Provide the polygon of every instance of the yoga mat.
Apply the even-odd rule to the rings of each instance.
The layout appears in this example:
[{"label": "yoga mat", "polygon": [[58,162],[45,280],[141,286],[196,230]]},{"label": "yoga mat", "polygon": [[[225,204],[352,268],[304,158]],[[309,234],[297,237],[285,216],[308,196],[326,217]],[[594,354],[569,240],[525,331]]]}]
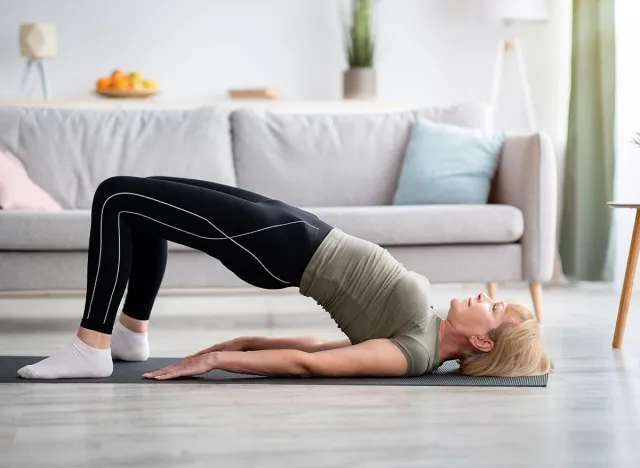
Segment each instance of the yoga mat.
[{"label": "yoga mat", "polygon": [[0,383],[94,383],[165,384],[194,384],[244,384],[295,385],[364,385],[387,386],[442,386],[525,387],[547,387],[548,373],[542,376],[509,378],[493,377],[471,377],[458,374],[459,367],[455,361],[447,361],[435,372],[417,377],[386,378],[372,377],[341,378],[299,377],[270,377],[236,374],[215,370],[201,376],[181,378],[163,381],[142,378],[142,374],[156,370],[180,362],[182,358],[151,358],[144,362],[130,362],[114,361],[114,372],[109,378],[85,379],[29,380],[17,376],[17,370],[22,367],[40,361],[44,357],[2,356],[0,360]]}]

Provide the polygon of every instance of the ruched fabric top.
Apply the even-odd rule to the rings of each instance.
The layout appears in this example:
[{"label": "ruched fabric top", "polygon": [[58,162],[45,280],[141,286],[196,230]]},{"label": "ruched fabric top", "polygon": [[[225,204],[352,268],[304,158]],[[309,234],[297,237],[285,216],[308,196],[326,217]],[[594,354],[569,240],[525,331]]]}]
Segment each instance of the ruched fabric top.
[{"label": "ruched fabric top", "polygon": [[329,313],[337,325],[354,344],[373,339],[389,339],[402,351],[408,362],[407,376],[418,376],[439,367],[438,350],[438,335],[441,319],[434,313],[429,299],[431,283],[423,276],[408,270],[385,249],[373,243],[347,234],[334,227],[316,251],[306,268],[301,279],[300,293],[313,299]]}]

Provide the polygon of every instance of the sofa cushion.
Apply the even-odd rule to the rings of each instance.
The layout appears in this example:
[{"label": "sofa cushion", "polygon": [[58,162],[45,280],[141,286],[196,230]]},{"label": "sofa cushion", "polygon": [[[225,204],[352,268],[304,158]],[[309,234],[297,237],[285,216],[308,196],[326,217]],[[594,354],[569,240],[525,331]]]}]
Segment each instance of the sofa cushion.
[{"label": "sofa cushion", "polygon": [[489,133],[475,129],[468,129],[448,124],[436,123],[420,117],[413,126],[393,203],[397,205],[450,204],[485,204],[488,200],[492,183],[506,137],[504,132]]},{"label": "sofa cushion", "polygon": [[347,208],[333,207],[307,208],[307,210],[315,214],[329,224],[350,234],[384,246],[509,243],[519,241],[524,231],[524,219],[520,210],[510,205],[413,205],[403,206],[351,207]]},{"label": "sofa cushion", "polygon": [[355,114],[288,113],[269,111],[239,110],[232,113],[234,155],[238,186],[299,206],[374,206],[391,204],[400,172],[403,158],[413,122],[420,117],[436,122],[442,122],[468,127],[485,129],[489,121],[485,106],[469,104],[456,106],[408,111],[395,111]]},{"label": "sofa cushion", "polygon": [[55,200],[40,187],[31,180],[20,160],[8,151],[0,150],[0,209],[9,210],[16,209],[61,212],[63,209]]},{"label": "sofa cushion", "polygon": [[434,122],[445,123],[465,128],[480,130],[484,132],[493,132],[493,112],[491,106],[483,102],[469,102],[448,106],[436,106],[415,110],[416,117],[421,117]]},{"label": "sofa cushion", "polygon": [[[517,208],[507,205],[462,205],[444,206],[433,205],[427,206],[312,207],[306,209],[330,224],[348,233],[385,246],[463,244],[488,244],[517,242],[522,235],[524,227],[522,213]],[[0,212],[0,250],[87,250],[90,228],[90,210],[70,210],[60,213],[17,211]],[[190,250],[190,248],[169,242],[169,250]]]},{"label": "sofa cushion", "polygon": [[347,115],[286,115],[243,110],[232,113],[234,154],[238,186],[299,206],[349,206],[390,204],[394,191],[412,119],[411,113],[405,112],[361,116]]},{"label": "sofa cushion", "polygon": [[101,181],[114,175],[146,176],[167,175],[179,177],[195,177],[235,185],[228,110],[207,107],[188,109],[121,109],[99,108],[49,108],[1,106],[0,111],[0,148],[8,149],[21,160],[31,178],[66,209],[89,208],[96,188]]}]

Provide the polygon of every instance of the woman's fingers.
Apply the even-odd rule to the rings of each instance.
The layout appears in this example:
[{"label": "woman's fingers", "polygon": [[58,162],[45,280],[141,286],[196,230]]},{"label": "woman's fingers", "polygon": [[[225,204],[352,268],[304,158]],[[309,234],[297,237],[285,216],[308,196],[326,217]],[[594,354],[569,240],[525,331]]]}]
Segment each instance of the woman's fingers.
[{"label": "woman's fingers", "polygon": [[207,348],[207,349],[200,351],[190,355],[188,355],[185,357],[186,359],[195,357],[200,355],[205,352],[211,348]]},{"label": "woman's fingers", "polygon": [[181,369],[177,368],[170,367],[170,368],[163,369],[155,371],[151,373],[143,374],[143,377],[152,379],[159,378],[163,376],[173,374],[179,371]]},{"label": "woman's fingers", "polygon": [[198,352],[191,355],[189,355],[185,358],[191,358],[196,357],[203,354],[206,354],[215,350],[214,348],[215,348],[220,345],[215,345]]},{"label": "woman's fingers", "polygon": [[212,346],[196,353],[190,355],[185,358],[192,358],[218,351],[246,351],[247,337],[240,337],[234,339],[219,343]]},{"label": "woman's fingers", "polygon": [[160,369],[159,369],[150,373],[143,374],[144,377],[154,377],[158,375],[160,375],[166,372],[173,367],[173,365]]},{"label": "woman's fingers", "polygon": [[148,378],[153,378],[166,372],[168,368],[164,368],[152,372],[143,374],[143,377]]},{"label": "woman's fingers", "polygon": [[174,370],[176,371],[171,371],[164,374],[162,374],[156,377],[153,378],[156,380],[166,380],[175,378],[184,375],[180,370]]},{"label": "woman's fingers", "polygon": [[177,363],[157,370],[150,373],[143,374],[143,377],[152,378],[171,372],[180,367],[183,366],[186,360],[184,360]]},{"label": "woman's fingers", "polygon": [[199,357],[186,359],[176,364],[158,370],[150,373],[143,374],[143,377],[148,378],[152,378],[158,380],[166,380],[184,376],[190,376],[204,374],[213,368],[211,362],[207,356],[201,356]]},{"label": "woman's fingers", "polygon": [[185,358],[191,358],[210,353],[216,351],[222,351],[227,344],[231,342],[222,342],[224,343],[219,343],[212,346],[196,353],[188,356]]}]

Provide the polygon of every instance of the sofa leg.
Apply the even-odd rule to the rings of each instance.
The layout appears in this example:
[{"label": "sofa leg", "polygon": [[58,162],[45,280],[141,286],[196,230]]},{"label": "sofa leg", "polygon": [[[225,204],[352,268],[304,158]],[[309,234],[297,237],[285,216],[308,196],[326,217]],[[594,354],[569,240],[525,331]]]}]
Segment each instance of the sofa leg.
[{"label": "sofa leg", "polygon": [[538,282],[530,282],[529,285],[533,303],[535,312],[538,322],[542,323],[542,284]]},{"label": "sofa leg", "polygon": [[557,252],[554,256],[553,280],[554,286],[558,287],[561,283],[560,276],[560,268],[558,255]]},{"label": "sofa leg", "polygon": [[489,282],[488,284],[487,282],[487,288],[488,294],[490,298],[494,299],[496,298],[497,290],[497,283],[493,282]]}]

